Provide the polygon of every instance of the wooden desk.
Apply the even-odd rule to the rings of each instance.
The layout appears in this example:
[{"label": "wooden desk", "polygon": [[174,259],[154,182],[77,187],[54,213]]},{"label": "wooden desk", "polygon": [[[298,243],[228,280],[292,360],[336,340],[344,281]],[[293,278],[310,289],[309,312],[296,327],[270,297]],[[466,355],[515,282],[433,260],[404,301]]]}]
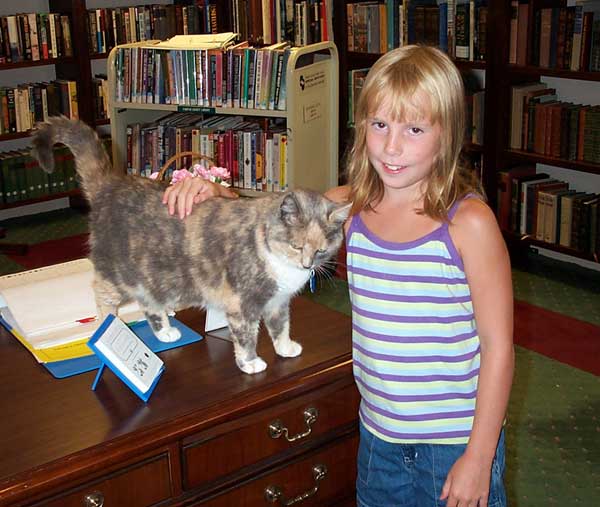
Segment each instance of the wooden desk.
[{"label": "wooden desk", "polygon": [[[213,507],[279,505],[319,485],[315,494],[299,502],[301,506],[353,505],[356,468],[358,394],[353,382],[351,367],[351,325],[348,317],[300,297],[292,303],[292,337],[304,345],[303,355],[290,359],[276,358],[268,335],[261,330],[259,353],[268,363],[267,371],[247,376],[235,366],[231,343],[207,335],[201,342],[159,353],[167,367],[148,404],[144,404],[108,370],[94,393],[90,390],[95,371],[60,380],[52,377],[7,331],[0,332],[0,506],[29,506],[74,507],[98,505],[116,507],[200,505]],[[203,329],[204,314],[191,310],[179,313],[177,318],[199,330]],[[273,436],[287,427],[290,437],[306,434],[292,442]],[[265,489],[272,491],[271,502],[265,499]],[[277,501],[277,487],[282,493]]]}]

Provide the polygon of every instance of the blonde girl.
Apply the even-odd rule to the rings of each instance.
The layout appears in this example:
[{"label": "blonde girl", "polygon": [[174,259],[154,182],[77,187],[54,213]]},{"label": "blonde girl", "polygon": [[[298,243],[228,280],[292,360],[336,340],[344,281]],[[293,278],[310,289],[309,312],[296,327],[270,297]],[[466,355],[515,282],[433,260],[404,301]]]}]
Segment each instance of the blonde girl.
[{"label": "blonde girl", "polygon": [[513,308],[510,264],[507,251],[493,212],[484,202],[478,185],[459,162],[465,131],[464,93],[460,73],[445,53],[427,46],[404,46],[382,56],[370,69],[355,110],[355,137],[348,164],[348,185],[327,192],[331,199],[353,201],[352,215],[346,228],[348,282],[352,306],[354,375],[362,398],[360,411],[361,437],[358,459],[357,500],[359,507],[410,506],[491,507],[507,505],[504,487],[504,440],[503,425],[513,374]]}]

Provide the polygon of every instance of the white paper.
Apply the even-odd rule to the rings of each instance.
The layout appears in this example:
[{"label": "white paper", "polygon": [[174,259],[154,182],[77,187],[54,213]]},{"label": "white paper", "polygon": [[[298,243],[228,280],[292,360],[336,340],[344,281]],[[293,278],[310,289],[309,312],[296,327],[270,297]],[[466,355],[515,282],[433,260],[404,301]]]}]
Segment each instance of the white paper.
[{"label": "white paper", "polygon": [[206,310],[205,332],[209,333],[208,332],[228,327],[228,322],[225,313],[221,310],[209,307]]}]

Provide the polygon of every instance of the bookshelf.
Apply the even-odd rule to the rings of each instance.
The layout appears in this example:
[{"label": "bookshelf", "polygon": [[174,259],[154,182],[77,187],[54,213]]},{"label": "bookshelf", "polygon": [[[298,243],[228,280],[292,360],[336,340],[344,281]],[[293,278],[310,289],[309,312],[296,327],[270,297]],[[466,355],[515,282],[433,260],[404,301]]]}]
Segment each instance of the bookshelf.
[{"label": "bookshelf", "polygon": [[[338,183],[338,86],[339,64],[336,46],[331,42],[321,42],[291,49],[284,72],[286,87],[286,110],[270,110],[241,107],[221,107],[193,106],[177,104],[160,104],[116,101],[117,84],[116,61],[119,49],[133,47],[129,45],[120,46],[111,51],[108,61],[108,70],[110,97],[111,130],[113,145],[113,164],[120,169],[126,172],[127,150],[127,126],[131,124],[153,122],[171,112],[193,112],[200,118],[213,115],[238,115],[247,118],[278,118],[284,121],[287,134],[287,188],[303,187],[324,191]],[[245,189],[241,189],[243,193],[252,194]]]},{"label": "bookshelf", "polygon": [[[34,61],[30,59],[0,63],[0,86],[15,87],[22,84],[48,82],[58,79],[76,82],[78,117],[90,125],[101,128],[110,123],[109,119],[97,114],[97,91],[99,84],[95,74],[106,74],[106,66],[108,51],[95,51],[90,25],[93,11],[110,12],[117,9],[125,12],[127,8],[139,10],[150,9],[150,5],[159,6],[176,6],[178,12],[192,4],[196,4],[193,0],[23,0],[17,4],[11,5],[5,1],[0,8],[0,16],[11,16],[21,13],[59,13],[69,17],[73,52],[72,56],[62,56]],[[80,191],[76,189],[65,189],[65,191],[51,192],[41,196],[29,195],[13,200],[5,200],[4,192],[0,201],[0,210],[6,210],[5,214],[12,216],[18,215],[20,210],[26,210],[32,204],[31,212],[37,212],[60,206],[45,201],[59,201],[68,198],[71,205],[81,205]],[[21,130],[17,132],[0,132],[0,152],[27,150],[29,142],[30,129]],[[226,0],[213,2],[216,15],[215,19],[217,28],[222,29],[230,24],[230,20]],[[169,32],[164,32],[170,36],[173,27],[169,26]],[[181,21],[175,27],[179,32]],[[105,40],[111,40],[105,34]]]},{"label": "bookshelf", "polygon": [[[496,22],[489,27],[489,38],[496,42],[487,70],[494,95],[494,105],[486,122],[486,126],[491,124],[488,152],[490,160],[494,161],[493,172],[489,175],[488,188],[492,191],[502,188],[494,177],[500,178],[502,171],[520,165],[529,165],[535,168],[535,173],[545,173],[560,182],[567,182],[572,190],[596,194],[600,193],[600,163],[583,158],[580,152],[577,157],[563,154],[543,152],[540,148],[533,150],[523,146],[511,146],[511,129],[513,101],[511,95],[513,87],[524,83],[539,82],[556,91],[557,105],[570,103],[596,106],[600,105],[600,72],[589,70],[588,60],[578,68],[566,68],[568,60],[544,63],[544,57],[537,54],[540,35],[536,29],[536,17],[542,17],[542,11],[553,10],[562,14],[580,5],[595,10],[594,20],[600,16],[600,2],[593,0],[586,2],[547,0],[531,0],[527,2],[519,1],[517,18],[526,12],[526,29],[521,30],[517,44],[520,55],[511,58],[511,19],[516,15],[509,2],[490,1],[490,14]],[[521,253],[532,248],[563,260],[581,262],[592,267],[598,263],[599,250],[597,246],[563,246],[558,239],[551,241],[539,239],[539,229],[535,223],[534,231],[522,232],[509,229],[504,230],[505,237],[512,252]],[[559,141],[564,144],[570,133],[561,132]],[[536,124],[535,131],[540,132]]]},{"label": "bookshelf", "polygon": [[[573,188],[591,193],[600,193],[600,164],[586,160],[572,160],[524,150],[510,148],[511,116],[511,87],[517,84],[540,80],[550,87],[556,87],[561,100],[596,105],[600,105],[600,72],[580,68],[573,70],[553,66],[543,67],[531,55],[536,40],[540,35],[536,30],[535,15],[540,9],[573,7],[581,4],[591,9],[599,4],[598,0],[512,0],[471,1],[476,5],[487,5],[487,20],[494,20],[485,25],[485,58],[453,58],[461,72],[479,75],[485,86],[483,145],[467,145],[465,151],[481,156],[483,184],[492,209],[498,209],[499,179],[502,171],[518,165],[531,164],[538,173],[545,172],[560,180],[569,182]],[[381,54],[349,50],[348,31],[353,28],[347,17],[347,4],[356,3],[336,0],[334,4],[335,16],[334,33],[340,56],[340,127],[346,131],[341,136],[340,153],[341,158],[350,145],[353,130],[347,126],[349,90],[348,74],[350,70],[370,67]],[[512,253],[517,256],[532,248],[569,256],[566,260],[578,262],[582,259],[598,264],[598,252],[584,252],[539,240],[529,235],[517,234],[509,230],[502,230]],[[511,45],[511,21],[516,25],[517,20],[514,16],[519,7],[528,9],[532,13],[520,34],[521,51],[517,65],[516,40]],[[391,7],[422,5],[429,9],[435,4],[450,6],[451,2],[431,2],[427,0],[410,0],[410,2],[387,1],[378,3]],[[455,0],[454,5],[464,4],[464,0]]]},{"label": "bookshelf", "polygon": [[[82,85],[73,76],[78,74],[72,70],[82,64],[80,58],[81,52],[75,49],[79,41],[76,30],[82,28],[72,21],[77,15],[77,2],[26,0],[17,5],[3,5],[0,9],[0,13],[6,25],[10,25],[9,18],[15,22],[13,26],[27,18],[27,23],[36,21],[37,27],[45,20],[44,29],[48,29],[52,20],[59,24],[60,15],[68,17],[72,51],[67,55],[65,42],[61,43],[58,33],[53,45],[48,39],[48,50],[45,56],[40,43],[35,55],[29,46],[29,58],[18,58],[0,63],[0,83],[3,88],[3,106],[8,110],[8,102],[17,101],[17,90],[23,91],[26,84],[39,83],[28,88],[27,93],[32,93],[33,87],[37,88],[36,92],[40,94],[39,82],[53,82],[54,97],[58,95],[56,80],[69,81],[76,84],[79,90]],[[10,126],[5,121],[0,138],[1,161],[3,183],[0,210],[6,210],[43,201],[75,197],[78,192],[63,185],[63,189],[55,186],[53,191],[47,192],[52,186],[51,182],[43,189],[44,179],[41,170],[37,171],[28,164],[26,149],[28,142],[29,130],[24,122],[20,121],[18,127],[16,117],[19,111],[15,106],[9,120]],[[82,117],[88,113],[84,102],[76,101]],[[60,111],[69,114],[61,104]],[[5,43],[3,54],[9,49]],[[36,34],[41,43],[41,33]],[[25,107],[23,102],[17,105]]]}]

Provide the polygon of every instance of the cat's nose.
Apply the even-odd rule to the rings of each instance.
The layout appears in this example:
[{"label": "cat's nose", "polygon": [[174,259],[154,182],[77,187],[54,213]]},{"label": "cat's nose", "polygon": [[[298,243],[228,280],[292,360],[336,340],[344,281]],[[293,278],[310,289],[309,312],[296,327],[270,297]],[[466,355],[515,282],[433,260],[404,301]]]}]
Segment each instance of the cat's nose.
[{"label": "cat's nose", "polygon": [[305,253],[302,257],[301,263],[303,268],[308,269],[313,269],[314,267],[314,256],[308,255]]}]

